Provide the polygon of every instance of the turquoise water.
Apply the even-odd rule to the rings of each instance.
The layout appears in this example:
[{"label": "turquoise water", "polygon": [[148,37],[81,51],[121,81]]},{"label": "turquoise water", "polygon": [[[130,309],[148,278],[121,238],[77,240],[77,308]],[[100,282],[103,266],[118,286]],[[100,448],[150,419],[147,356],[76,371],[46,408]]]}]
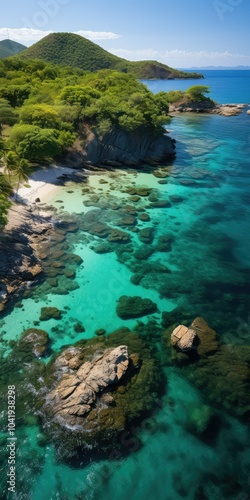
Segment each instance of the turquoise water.
[{"label": "turquoise water", "polygon": [[[90,175],[86,185],[69,183],[58,190],[51,203],[57,210],[56,218],[61,221],[70,219],[77,231],[66,233],[64,241],[51,242],[51,259],[45,267],[46,279],[28,292],[19,305],[3,316],[1,322],[3,358],[10,352],[12,345],[9,341],[18,339],[24,330],[35,325],[45,329],[53,340],[52,348],[55,353],[63,346],[83,338],[92,338],[96,329],[103,328],[109,333],[122,326],[139,327],[141,332],[149,326],[150,335],[147,340],[163,357],[163,367],[167,380],[166,394],[150,418],[136,425],[136,431],[127,445],[127,454],[114,459],[111,453],[101,454],[89,452],[87,459],[74,465],[58,460],[55,447],[49,440],[44,444],[41,438],[43,434],[37,419],[30,415],[19,424],[17,432],[17,453],[18,489],[16,498],[37,500],[48,499],[124,500],[129,497],[133,499],[179,500],[218,499],[245,500],[249,498],[250,479],[249,432],[246,421],[237,418],[231,408],[216,400],[216,392],[210,393],[204,388],[199,389],[186,375],[185,369],[174,366],[163,351],[161,339],[161,313],[178,307],[192,319],[201,314],[216,332],[232,356],[236,355],[232,345],[243,349],[249,347],[249,312],[250,308],[249,287],[250,264],[249,245],[250,117],[245,113],[236,117],[186,115],[173,119],[168,129],[177,142],[177,156],[172,165],[164,165],[159,169],[167,184],[159,184],[159,178],[150,173],[143,173],[130,170]],[[134,320],[121,320],[116,313],[117,300],[124,294],[151,298],[159,306],[156,314],[141,319],[144,325]],[[137,228],[154,227],[154,240],[149,245],[154,253],[145,261],[136,261],[133,254],[142,245],[132,226],[120,227],[120,214],[128,204],[133,205],[137,213]],[[107,253],[98,253],[98,246],[106,242],[92,233],[90,221],[98,221],[130,233],[131,244],[112,244]],[[148,197],[142,197],[135,203],[128,192],[131,187],[151,187],[151,195],[171,202],[168,208],[150,208]],[[212,408],[219,423],[205,437],[198,429],[206,407]],[[53,319],[39,324],[40,309],[45,305],[54,305],[65,312],[60,322]],[[158,239],[166,234],[172,237],[171,248],[164,252],[159,251]],[[4,474],[6,463],[5,442],[2,434],[1,467]],[[83,262],[76,266],[67,253],[81,256]],[[78,321],[84,325],[85,333],[76,333],[73,327]],[[136,286],[130,279],[139,272],[145,273]],[[61,267],[51,270],[55,251]],[[151,82],[152,90],[157,86],[164,90],[165,82]],[[151,221],[144,222],[139,219],[140,213],[148,214]],[[223,386],[223,376],[217,373],[216,386]],[[71,270],[75,275],[71,279],[65,277],[64,270]],[[1,423],[5,429],[5,416],[1,414]],[[169,269],[167,274],[159,265]]]}]

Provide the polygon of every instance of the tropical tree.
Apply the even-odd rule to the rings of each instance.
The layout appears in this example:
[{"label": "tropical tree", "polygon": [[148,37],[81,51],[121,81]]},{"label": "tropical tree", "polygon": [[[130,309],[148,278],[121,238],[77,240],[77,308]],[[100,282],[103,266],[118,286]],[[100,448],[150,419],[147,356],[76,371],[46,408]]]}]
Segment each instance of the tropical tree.
[{"label": "tropical tree", "polygon": [[35,104],[33,105],[24,105],[21,109],[19,115],[20,119],[22,123],[32,124],[41,128],[61,128],[61,120],[56,110],[51,106],[47,104]]},{"label": "tropical tree", "polygon": [[26,160],[27,159],[21,158],[16,165],[14,173],[16,174],[17,178],[16,197],[17,199],[17,197],[21,182],[26,181],[28,180],[31,169],[30,163]]},{"label": "tropical tree", "polygon": [[4,125],[12,125],[17,121],[17,117],[12,107],[6,99],[0,99],[0,135],[2,135],[3,124]]},{"label": "tropical tree", "polygon": [[197,86],[193,86],[187,89],[185,93],[186,97],[190,100],[199,102],[209,99],[204,95],[210,93],[210,88],[209,86],[201,85],[195,85]]},{"label": "tropical tree", "polygon": [[12,189],[5,175],[1,173],[0,174],[0,229],[2,229],[6,223],[8,210],[10,206],[10,202],[8,198],[12,192]]},{"label": "tropical tree", "polygon": [[9,183],[11,183],[11,172],[14,171],[18,163],[19,158],[15,152],[8,150],[10,151],[5,152],[4,156],[3,156],[4,172],[7,173]]}]

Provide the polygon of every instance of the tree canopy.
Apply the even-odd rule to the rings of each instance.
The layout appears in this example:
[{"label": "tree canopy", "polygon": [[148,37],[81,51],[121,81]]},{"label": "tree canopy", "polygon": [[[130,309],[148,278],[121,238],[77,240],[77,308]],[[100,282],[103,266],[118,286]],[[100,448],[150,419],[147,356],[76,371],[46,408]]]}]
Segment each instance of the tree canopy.
[{"label": "tree canopy", "polygon": [[[58,66],[39,60],[21,60],[14,58],[0,60],[0,123],[2,138],[0,136],[0,157],[4,172],[1,178],[1,205],[7,207],[10,190],[5,188],[11,184],[16,189],[29,170],[31,165],[46,162],[62,157],[69,147],[73,147],[76,140],[78,145],[84,140],[83,130],[85,126],[101,136],[111,129],[121,129],[127,131],[134,131],[140,127],[146,128],[153,134],[164,134],[164,125],[169,122],[168,110],[170,100],[167,93],[161,92],[156,95],[150,92],[146,86],[127,73],[105,69],[94,73],[64,66]],[[3,204],[3,197],[7,202]]]}]

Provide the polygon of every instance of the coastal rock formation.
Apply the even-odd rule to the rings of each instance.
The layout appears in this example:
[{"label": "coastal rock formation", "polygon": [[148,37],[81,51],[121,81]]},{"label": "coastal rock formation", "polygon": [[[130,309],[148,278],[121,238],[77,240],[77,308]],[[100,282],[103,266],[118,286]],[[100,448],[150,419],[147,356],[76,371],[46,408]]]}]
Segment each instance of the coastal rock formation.
[{"label": "coastal rock formation", "polygon": [[[197,316],[190,325],[190,320],[185,321],[189,326],[183,324],[176,327],[169,327],[164,331],[162,336],[163,344],[167,352],[168,361],[169,361],[182,368],[182,372],[197,388],[201,389],[204,395],[210,403],[224,409],[232,414],[245,420],[249,420],[250,416],[250,350],[249,346],[230,345],[220,344],[215,331],[211,328],[203,318]],[[177,308],[175,313],[164,313],[163,322],[167,326],[172,319],[179,316],[180,312]]]},{"label": "coastal rock formation", "polygon": [[62,315],[62,311],[55,307],[43,307],[42,309],[41,307],[40,320],[41,321],[46,321],[51,319],[55,319],[57,320],[61,319]]},{"label": "coastal rock formation", "polygon": [[138,296],[132,297],[127,296],[123,296],[119,299],[116,311],[118,316],[123,319],[128,319],[142,317],[157,312],[157,306],[154,302],[149,299],[144,299]]},{"label": "coastal rock formation", "polygon": [[215,352],[218,348],[218,343],[216,333],[207,323],[202,317],[198,317],[191,323],[190,327],[182,325],[177,326],[171,333],[171,342],[172,346],[176,347],[184,352],[192,349],[196,350],[197,354],[200,356],[206,356],[210,354]]},{"label": "coastal rock formation", "polygon": [[40,358],[50,354],[50,350],[49,346],[50,344],[50,340],[49,336],[47,332],[43,330],[34,328],[30,328],[23,333],[18,343],[18,347],[25,350],[30,349],[36,358]]},{"label": "coastal rock formation", "polygon": [[171,335],[171,341],[173,346],[177,346],[181,351],[185,351],[194,348],[194,342],[196,337],[196,333],[194,330],[183,325],[179,325],[179,326],[175,328]]},{"label": "coastal rock formation", "polygon": [[144,163],[155,165],[175,156],[175,150],[174,141],[167,135],[156,137],[148,130],[142,128],[132,132],[127,132],[120,130],[113,130],[105,134],[102,139],[98,139],[96,136],[92,137],[86,148],[86,153],[85,160],[90,161],[94,164],[103,164],[109,166],[120,166],[124,165],[133,166],[137,166]]},{"label": "coastal rock formation", "polygon": [[115,442],[119,448],[121,442],[118,437],[133,420],[142,417],[155,408],[155,403],[159,397],[160,389],[165,382],[159,366],[146,345],[138,334],[132,332],[126,328],[122,328],[106,336],[95,337],[87,341],[79,341],[74,345],[65,349],[51,360],[46,367],[46,374],[40,392],[36,391],[39,401],[39,413],[42,418],[44,432],[57,443],[56,449],[60,459],[70,460],[73,456],[82,460],[83,452],[89,454],[91,449],[95,447],[106,450],[114,447]]},{"label": "coastal rock formation", "polygon": [[201,113],[208,113],[219,114],[225,116],[234,116],[242,113],[243,109],[244,109],[245,105],[237,104],[226,104],[220,105],[211,100],[206,100],[208,101],[194,102],[188,101],[178,102],[171,104],[169,108],[169,112],[179,112],[184,113],[182,112],[194,113],[192,112]]},{"label": "coastal rock formation", "polygon": [[25,207],[18,207],[18,211],[14,205],[9,214],[9,221],[5,228],[1,233],[0,238],[0,312],[5,308],[8,302],[19,289],[28,282],[33,281],[41,274],[42,270],[37,251],[39,245],[39,241],[52,231],[52,225],[47,217],[38,215]]},{"label": "coastal rock formation", "polygon": [[88,423],[88,419],[82,420],[94,407],[98,396],[103,390],[119,382],[127,371],[129,363],[128,350],[127,346],[123,345],[113,349],[107,349],[102,354],[94,356],[91,361],[84,362],[74,373],[70,373],[69,367],[77,367],[81,354],[81,350],[76,349],[73,353],[74,364],[72,364],[72,350],[65,351],[63,356],[57,360],[57,369],[64,372],[58,383],[52,391],[46,396],[45,410],[55,421],[68,428],[78,426],[82,428]]},{"label": "coastal rock formation", "polygon": [[139,234],[139,238],[142,243],[149,244],[153,242],[154,236],[154,229],[151,227],[147,227],[140,230]]}]

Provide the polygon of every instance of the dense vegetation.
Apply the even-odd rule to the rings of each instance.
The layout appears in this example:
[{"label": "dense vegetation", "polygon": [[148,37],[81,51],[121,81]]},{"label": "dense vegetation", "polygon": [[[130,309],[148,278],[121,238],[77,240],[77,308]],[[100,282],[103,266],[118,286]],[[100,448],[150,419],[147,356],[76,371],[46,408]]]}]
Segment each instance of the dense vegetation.
[{"label": "dense vegetation", "polygon": [[210,94],[210,90],[209,86],[201,85],[197,85],[189,88],[185,91],[178,90],[176,91],[170,91],[166,94],[166,98],[170,105],[170,103],[175,103],[194,102],[198,103],[207,102],[213,102],[206,94]]},{"label": "dense vegetation", "polygon": [[113,55],[94,43],[78,35],[70,33],[52,33],[47,36],[24,51],[18,57],[25,59],[40,59],[54,64],[65,65],[90,71],[97,71],[103,69],[111,69],[133,74],[136,78],[143,79],[191,78],[201,78],[202,76],[196,73],[186,73],[172,68],[156,61],[149,61],[131,62]]},{"label": "dense vegetation", "polygon": [[3,58],[11,56],[17,54],[27,48],[23,45],[17,42],[8,39],[4,39],[6,40],[0,41],[0,59]]},{"label": "dense vegetation", "polygon": [[105,69],[95,73],[65,66],[57,66],[38,60],[22,60],[18,58],[9,58],[0,60],[0,161],[2,165],[0,179],[0,226],[4,223],[9,204],[8,199],[12,189],[18,192],[20,182],[27,179],[33,165],[63,157],[68,149],[74,147],[74,143],[84,146],[85,132],[91,130],[101,137],[109,130],[116,128],[131,132],[143,126],[153,134],[160,134],[164,132],[163,125],[170,121],[168,114],[170,98],[169,94],[162,92],[154,95],[141,83],[130,74]]},{"label": "dense vegetation", "polygon": [[0,180],[0,224],[3,224],[8,206],[8,197],[11,192],[11,186],[17,191],[22,180],[26,180],[31,166],[41,162],[49,162],[64,155],[67,149],[73,146],[76,140],[83,141],[83,129],[93,130],[96,134],[101,136],[114,127],[128,131],[132,131],[142,126],[151,130],[152,134],[162,133],[162,126],[169,121],[168,112],[168,103],[164,92],[154,95],[141,83],[136,80],[132,75],[110,70],[103,70],[93,73],[67,67],[57,66],[38,60],[26,61],[14,58],[0,60],[0,160],[2,166]]}]

